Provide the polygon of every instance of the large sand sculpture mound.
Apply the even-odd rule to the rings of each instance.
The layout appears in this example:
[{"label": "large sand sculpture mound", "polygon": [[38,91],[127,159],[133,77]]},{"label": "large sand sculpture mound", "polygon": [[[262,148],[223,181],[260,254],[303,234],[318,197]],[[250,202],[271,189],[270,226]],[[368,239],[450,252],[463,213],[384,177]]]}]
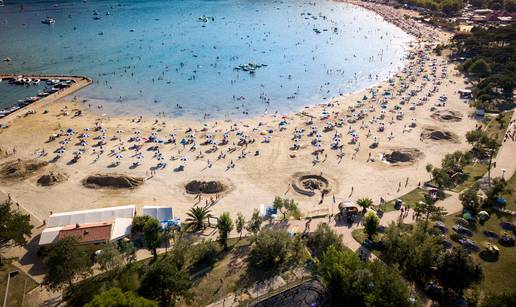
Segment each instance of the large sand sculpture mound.
[{"label": "large sand sculpture mound", "polygon": [[67,181],[68,177],[65,173],[54,172],[50,172],[50,173],[42,175],[37,181],[38,184],[42,186],[51,186],[61,182]]},{"label": "large sand sculpture mound", "polygon": [[31,176],[39,170],[48,165],[48,162],[44,161],[32,160],[15,160],[2,164],[0,168],[0,172],[1,178],[8,179],[23,179]]},{"label": "large sand sculpture mound", "polygon": [[331,190],[331,186],[330,181],[326,178],[320,175],[299,173],[295,173],[292,178],[292,186],[295,191],[303,195],[312,196],[318,191],[323,194],[328,194]]},{"label": "large sand sculpture mound", "polygon": [[437,141],[445,141],[457,143],[459,141],[459,137],[454,133],[446,130],[440,130],[439,128],[433,127],[426,127],[422,129],[421,135],[422,139],[426,140]]},{"label": "large sand sculpture mound", "polygon": [[415,148],[397,148],[383,155],[386,162],[396,165],[403,164],[409,164],[413,163],[418,160],[423,156],[423,153],[419,150]]},{"label": "large sand sculpture mound", "polygon": [[227,186],[221,182],[219,181],[211,180],[213,181],[206,181],[192,180],[185,185],[185,189],[187,193],[192,194],[201,194],[199,193],[208,194],[212,194],[221,193],[227,190]]},{"label": "large sand sculpture mound", "polygon": [[130,189],[138,187],[144,183],[144,179],[140,177],[133,177],[125,175],[117,174],[97,174],[86,177],[83,181],[83,185],[89,188],[107,188],[126,189]]},{"label": "large sand sculpture mound", "polygon": [[436,120],[444,122],[456,122],[461,121],[463,116],[460,112],[451,110],[438,110],[431,114],[430,117]]}]

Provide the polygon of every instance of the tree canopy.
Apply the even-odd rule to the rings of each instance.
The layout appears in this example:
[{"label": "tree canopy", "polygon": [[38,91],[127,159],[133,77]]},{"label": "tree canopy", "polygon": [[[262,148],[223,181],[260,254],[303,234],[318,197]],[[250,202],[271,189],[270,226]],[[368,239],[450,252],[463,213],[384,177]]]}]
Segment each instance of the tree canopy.
[{"label": "tree canopy", "polygon": [[301,253],[302,247],[300,244],[299,238],[292,238],[286,230],[280,230],[264,229],[257,235],[256,240],[252,247],[249,258],[250,264],[254,267],[263,270],[270,271],[278,270],[298,261]]},{"label": "tree canopy", "polygon": [[461,247],[453,247],[451,251],[441,253],[437,260],[436,270],[436,274],[441,284],[444,288],[452,290],[461,296],[463,290],[469,287],[473,284],[480,282],[483,275],[482,269],[476,262],[475,264],[465,249]]},{"label": "tree canopy", "polygon": [[27,244],[27,240],[31,235],[33,227],[30,223],[30,215],[24,215],[17,211],[11,210],[10,204],[6,202],[7,203],[0,204],[0,248],[10,247],[15,246],[22,246]]},{"label": "tree canopy", "polygon": [[318,266],[317,271],[324,281],[329,293],[331,306],[342,306],[343,302],[350,306],[409,306],[408,291],[396,270],[385,267],[382,263],[377,261],[371,262],[362,262],[357,255],[349,251],[343,250],[339,251],[334,246],[330,246],[324,254]]},{"label": "tree canopy", "polygon": [[177,262],[172,257],[166,257],[152,263],[143,277],[139,291],[144,297],[158,301],[161,306],[167,306],[174,305],[179,297],[187,292],[191,283],[188,274],[178,266]]},{"label": "tree canopy", "polygon": [[227,248],[228,234],[234,229],[234,225],[232,220],[228,212],[224,212],[219,216],[217,224],[217,228],[219,233],[219,242],[221,243],[225,250],[227,250]]},{"label": "tree canopy", "polygon": [[282,215],[282,220],[286,220],[290,217],[295,217],[293,218],[299,219],[301,214],[298,208],[298,204],[292,199],[283,198],[279,197],[275,197],[274,201],[273,202],[273,207],[279,211]]},{"label": "tree canopy", "polygon": [[120,288],[115,287],[101,293],[95,296],[90,302],[85,305],[85,307],[156,307],[158,306],[157,302],[140,297],[129,291],[124,293]]},{"label": "tree canopy", "polygon": [[44,259],[44,262],[48,268],[48,271],[44,278],[44,283],[50,290],[60,290],[67,286],[71,286],[74,280],[78,277],[84,277],[91,273],[91,261],[88,253],[85,247],[80,245],[78,241],[75,237],[65,237],[57,242],[54,246],[51,247],[47,255]]}]

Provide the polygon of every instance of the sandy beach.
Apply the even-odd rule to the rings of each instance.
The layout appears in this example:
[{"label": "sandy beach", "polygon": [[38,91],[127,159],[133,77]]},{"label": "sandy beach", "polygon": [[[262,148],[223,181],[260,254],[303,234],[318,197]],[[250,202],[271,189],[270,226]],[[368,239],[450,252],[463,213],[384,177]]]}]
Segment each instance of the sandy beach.
[{"label": "sandy beach", "polygon": [[[235,216],[238,211],[248,216],[262,204],[270,204],[276,195],[295,199],[304,213],[325,208],[331,210],[334,196],[336,202],[368,196],[378,203],[381,198],[390,201],[430,179],[424,167],[430,163],[437,166],[446,153],[466,149],[465,133],[475,127],[475,121],[470,116],[473,110],[459,97],[457,90],[466,88],[463,77],[447,59],[432,52],[433,47],[450,39],[449,35],[404,17],[415,12],[368,3],[345,1],[374,11],[414,36],[405,67],[393,77],[375,87],[337,98],[326,104],[314,101],[314,106],[305,108],[296,113],[264,115],[253,119],[198,122],[174,118],[105,115],[100,106],[76,100],[70,95],[31,105],[36,114],[26,115],[23,110],[0,120],[8,128],[0,129],[0,178],[0,189],[41,219],[47,218],[50,213],[131,204],[172,206],[176,216],[184,219],[186,213],[192,206],[209,204],[214,215],[227,211]],[[112,174],[144,178],[143,184],[133,188],[88,188],[82,183],[89,175]],[[303,195],[293,188],[299,175],[323,176],[330,192],[321,200],[320,190],[314,190],[314,196]],[[185,185],[193,180],[220,181],[226,191],[198,196],[186,192]],[[17,176],[5,176],[6,165],[20,165],[34,159],[45,163],[34,169],[25,169]],[[63,179],[51,186],[42,186],[37,179],[51,173]]]}]

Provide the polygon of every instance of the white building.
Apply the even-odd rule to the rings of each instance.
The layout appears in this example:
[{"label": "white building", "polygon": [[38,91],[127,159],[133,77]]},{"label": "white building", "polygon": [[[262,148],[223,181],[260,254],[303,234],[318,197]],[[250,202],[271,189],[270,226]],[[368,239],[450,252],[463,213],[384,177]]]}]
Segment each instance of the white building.
[{"label": "white building", "polygon": [[39,246],[52,244],[65,237],[72,236],[76,237],[81,244],[100,244],[119,239],[130,234],[132,221],[135,214],[135,205],[123,206],[86,210],[67,212],[52,214],[47,221],[47,227],[41,234]]}]

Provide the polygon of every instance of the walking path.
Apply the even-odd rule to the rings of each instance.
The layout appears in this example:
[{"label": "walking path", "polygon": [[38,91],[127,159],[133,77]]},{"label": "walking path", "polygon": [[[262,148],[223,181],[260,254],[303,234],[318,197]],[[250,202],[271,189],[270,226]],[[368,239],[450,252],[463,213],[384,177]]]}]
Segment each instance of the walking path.
[{"label": "walking path", "polygon": [[[516,170],[516,142],[509,137],[507,137],[500,148],[495,159],[493,161],[493,166],[495,162],[497,166],[491,169],[491,178],[502,177],[507,180],[512,177]],[[516,131],[516,111],[513,111],[512,117],[508,128],[506,132]]]}]

